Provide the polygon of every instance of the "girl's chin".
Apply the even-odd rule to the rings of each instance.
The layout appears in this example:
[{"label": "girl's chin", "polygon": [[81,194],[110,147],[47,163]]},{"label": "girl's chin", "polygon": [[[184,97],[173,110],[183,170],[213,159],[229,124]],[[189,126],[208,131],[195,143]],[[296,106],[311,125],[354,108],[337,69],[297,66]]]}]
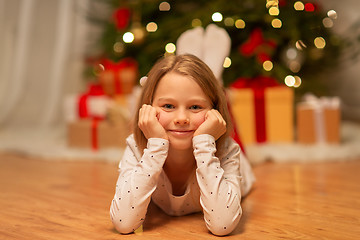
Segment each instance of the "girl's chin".
[{"label": "girl's chin", "polygon": [[188,139],[179,139],[169,138],[170,143],[170,147],[177,150],[185,150],[192,149],[192,137]]}]

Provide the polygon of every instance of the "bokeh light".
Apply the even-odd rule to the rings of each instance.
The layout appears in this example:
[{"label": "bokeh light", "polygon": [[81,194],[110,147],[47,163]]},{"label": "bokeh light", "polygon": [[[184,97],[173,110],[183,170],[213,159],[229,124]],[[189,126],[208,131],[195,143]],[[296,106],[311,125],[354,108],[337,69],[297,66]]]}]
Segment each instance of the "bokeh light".
[{"label": "bokeh light", "polygon": [[266,7],[266,8],[277,7],[278,7],[278,0],[267,0]]},{"label": "bokeh light", "polygon": [[192,22],[192,27],[195,27],[193,28],[197,27],[202,26],[202,24],[201,20],[196,18],[197,19],[193,19]]},{"label": "bokeh light", "polygon": [[325,39],[321,37],[318,37],[314,39],[314,43],[315,47],[319,49],[323,49],[326,45],[326,43]]},{"label": "bokeh light", "polygon": [[124,33],[123,37],[123,41],[126,43],[130,43],[134,41],[134,34],[130,32],[125,32],[127,33]]},{"label": "bokeh light", "polygon": [[337,20],[337,12],[334,10],[330,10],[327,12],[327,16],[330,18],[335,20],[336,18]]},{"label": "bokeh light", "polygon": [[273,28],[281,28],[282,26],[282,21],[280,19],[276,18],[272,20],[271,24]]},{"label": "bokeh light", "polygon": [[114,52],[118,53],[122,53],[123,52],[125,48],[123,43],[121,42],[116,42],[113,46],[113,48]]},{"label": "bokeh light", "polygon": [[295,80],[295,82],[293,86],[293,87],[297,88],[300,87],[300,86],[302,82],[301,78],[298,76],[294,76]]},{"label": "bokeh light", "polygon": [[174,43],[168,43],[167,45],[166,43],[165,50],[167,53],[174,53],[176,51],[176,47]]},{"label": "bokeh light", "polygon": [[224,19],[224,22],[225,26],[229,26],[229,27],[233,26],[235,21],[234,20],[233,18],[229,17],[228,17]]},{"label": "bokeh light", "polygon": [[315,6],[311,3],[306,3],[305,6],[305,11],[310,12],[311,12],[315,11]]},{"label": "bokeh light", "polygon": [[225,68],[229,68],[230,67],[232,62],[230,58],[228,57],[226,57],[224,61],[223,66]]},{"label": "bokeh light", "polygon": [[92,71],[95,76],[99,76],[99,74],[101,74],[105,69],[104,65],[102,64],[97,64],[93,67]]},{"label": "bokeh light", "polygon": [[241,29],[245,28],[246,25],[244,20],[240,19],[237,19],[235,22],[235,27],[239,29]]},{"label": "bokeh light", "polygon": [[289,87],[293,87],[295,83],[295,81],[296,81],[294,76],[290,75],[289,75],[287,76],[286,76],[284,80],[285,84]]},{"label": "bokeh light", "polygon": [[268,10],[270,11],[268,11],[271,16],[278,16],[280,12],[278,7],[272,7]]},{"label": "bokeh light", "polygon": [[162,11],[170,11],[170,7],[171,8],[169,3],[167,2],[161,2],[159,5],[159,10]]},{"label": "bokeh light", "polygon": [[157,24],[155,22],[151,22],[146,25],[146,30],[149,32],[156,32],[158,28]]},{"label": "bokeh light", "polygon": [[304,8],[304,4],[300,1],[298,1],[294,3],[294,9],[297,11],[303,11],[305,7]]},{"label": "bokeh light", "polygon": [[324,27],[329,28],[333,27],[334,24],[331,18],[327,17],[325,18],[324,18],[322,22],[324,26]]},{"label": "bokeh light", "polygon": [[215,12],[214,14],[213,12],[212,19],[214,22],[221,22],[223,19],[223,17],[221,13],[217,12]]},{"label": "bokeh light", "polygon": [[297,55],[297,50],[294,48],[289,48],[288,50],[287,48],[286,54],[287,58],[291,60],[295,59],[296,58],[298,54]]},{"label": "bokeh light", "polygon": [[299,41],[296,41],[295,46],[298,50],[302,50],[307,47],[305,43],[301,40],[297,40]]},{"label": "bokeh light", "polygon": [[269,60],[268,60],[264,62],[263,65],[263,69],[266,71],[271,71],[273,68],[273,63]]},{"label": "bokeh light", "polygon": [[290,61],[288,65],[290,70],[295,73],[299,72],[301,68],[301,64],[297,61]]}]

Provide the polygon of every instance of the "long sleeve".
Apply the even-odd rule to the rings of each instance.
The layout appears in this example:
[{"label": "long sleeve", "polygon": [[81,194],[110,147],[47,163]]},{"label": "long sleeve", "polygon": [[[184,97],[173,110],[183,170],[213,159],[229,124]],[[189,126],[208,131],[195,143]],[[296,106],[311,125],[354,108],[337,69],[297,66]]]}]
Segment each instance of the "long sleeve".
[{"label": "long sleeve", "polygon": [[215,140],[212,136],[204,134],[205,135],[199,135],[193,138],[194,155],[196,159],[197,165],[196,175],[200,190],[200,202],[202,206],[204,214],[204,219],[207,227],[214,235],[225,235],[231,233],[237,225],[242,214],[242,210],[240,205],[241,199],[241,192],[240,155],[241,151],[238,145],[234,144],[226,144],[226,154],[221,156],[221,160],[215,156],[216,148]]},{"label": "long sleeve", "polygon": [[169,144],[168,140],[152,138],[148,140],[147,148],[144,150],[144,154],[141,157],[135,142],[131,135],[127,140],[127,145],[122,159],[119,165],[119,176],[117,182],[115,195],[110,208],[110,213],[111,219],[116,229],[121,233],[131,233],[143,224],[152,193],[155,191],[159,176],[162,170],[163,165],[167,156]]}]

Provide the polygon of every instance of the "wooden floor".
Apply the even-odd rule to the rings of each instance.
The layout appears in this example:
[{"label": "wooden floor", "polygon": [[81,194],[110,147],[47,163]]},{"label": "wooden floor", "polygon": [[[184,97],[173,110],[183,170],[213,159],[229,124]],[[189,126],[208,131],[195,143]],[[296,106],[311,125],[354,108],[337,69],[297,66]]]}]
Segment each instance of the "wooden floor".
[{"label": "wooden floor", "polygon": [[[147,239],[218,239],[207,231],[200,213],[182,217],[168,217],[152,204],[142,231],[135,234],[121,235],[114,230],[109,218],[109,206],[113,196],[117,172],[116,165],[103,162],[76,162],[36,160],[9,154],[0,154],[0,239],[62,239]],[[360,239],[360,160],[354,161],[331,163],[297,164],[293,163],[281,164],[268,163],[256,166],[254,170],[258,180],[254,189],[248,197],[243,200],[243,218],[233,234],[225,238],[236,239]]]}]

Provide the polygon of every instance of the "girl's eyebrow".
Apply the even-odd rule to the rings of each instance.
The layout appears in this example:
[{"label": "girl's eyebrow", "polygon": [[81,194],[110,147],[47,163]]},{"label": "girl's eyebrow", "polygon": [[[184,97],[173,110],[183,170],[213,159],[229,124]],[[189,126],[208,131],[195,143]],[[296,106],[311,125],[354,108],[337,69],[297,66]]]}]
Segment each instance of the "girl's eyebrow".
[{"label": "girl's eyebrow", "polygon": [[[208,100],[204,98],[203,98],[193,97],[195,98],[190,98],[186,101],[195,101],[208,102]],[[157,101],[176,101],[176,99],[175,98],[167,97],[161,97],[157,99],[159,100]]]},{"label": "girl's eyebrow", "polygon": [[160,97],[159,99],[158,97],[158,101],[170,101],[175,99],[172,98],[164,97]]}]

